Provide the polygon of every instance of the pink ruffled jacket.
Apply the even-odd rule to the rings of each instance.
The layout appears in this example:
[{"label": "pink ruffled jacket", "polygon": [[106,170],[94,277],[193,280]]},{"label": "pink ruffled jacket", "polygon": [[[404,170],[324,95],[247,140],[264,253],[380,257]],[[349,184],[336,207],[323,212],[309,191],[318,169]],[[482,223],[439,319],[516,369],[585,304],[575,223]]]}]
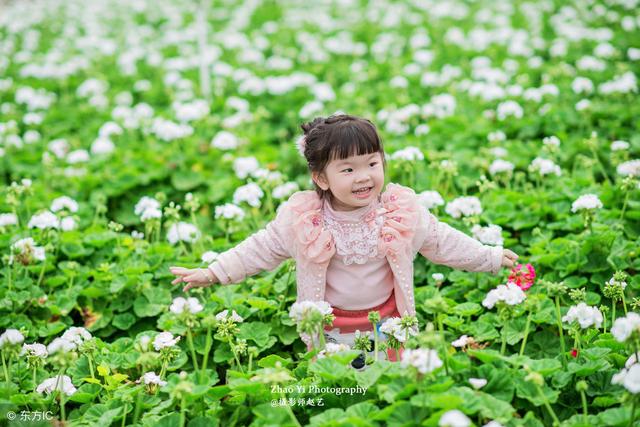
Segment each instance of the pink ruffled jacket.
[{"label": "pink ruffled jacket", "polygon": [[[468,271],[498,273],[502,264],[503,248],[487,246],[442,222],[419,203],[416,193],[410,188],[390,182],[381,196],[382,208],[371,212],[369,220],[374,220],[376,215],[382,215],[384,219],[377,250],[386,257],[393,271],[396,302],[399,314],[415,315],[415,306],[413,284],[413,260],[418,252],[434,263]],[[296,260],[297,279],[297,301],[311,300],[324,301],[327,267],[336,250],[332,234],[323,227],[322,202],[316,192],[307,190],[294,193],[287,201],[280,205],[274,220],[233,248],[223,253],[209,266],[223,285],[241,282],[247,277],[266,270],[273,270],[289,257]]]}]

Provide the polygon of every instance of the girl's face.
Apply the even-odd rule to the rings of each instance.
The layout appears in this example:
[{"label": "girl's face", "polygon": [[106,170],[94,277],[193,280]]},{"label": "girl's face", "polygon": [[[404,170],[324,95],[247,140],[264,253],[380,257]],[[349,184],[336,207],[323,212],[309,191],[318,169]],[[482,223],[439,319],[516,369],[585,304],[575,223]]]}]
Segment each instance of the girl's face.
[{"label": "girl's face", "polygon": [[[343,159],[332,160],[326,167],[323,173],[312,172],[312,178],[322,190],[330,190],[333,195],[332,207],[336,210],[343,211],[353,210],[370,204],[380,193],[384,184],[384,171],[381,154],[378,152],[370,154],[356,155]],[[356,191],[364,188],[369,188],[364,193]]]}]

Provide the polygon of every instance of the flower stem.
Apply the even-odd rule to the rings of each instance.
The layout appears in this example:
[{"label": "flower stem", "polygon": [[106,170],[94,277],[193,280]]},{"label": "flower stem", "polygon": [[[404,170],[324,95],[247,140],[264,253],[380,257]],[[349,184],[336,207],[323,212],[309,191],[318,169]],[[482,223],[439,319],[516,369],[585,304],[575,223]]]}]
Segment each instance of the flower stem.
[{"label": "flower stem", "polygon": [[3,369],[5,377],[5,381],[9,384],[10,380],[6,364],[5,357],[5,352],[1,350],[0,351],[0,352],[2,360]]},{"label": "flower stem", "polygon": [[201,381],[204,377],[204,374],[206,370],[208,361],[208,358],[212,343],[211,338],[211,326],[207,327],[207,332],[205,344],[205,349],[203,357],[202,365],[201,370]]},{"label": "flower stem", "polygon": [[584,418],[585,423],[587,423],[588,415],[588,407],[586,398],[586,394],[584,390],[580,390],[582,404],[583,408],[583,412]]},{"label": "flower stem", "polygon": [[635,413],[637,398],[636,400],[635,395],[632,399],[632,406],[630,420],[629,427],[633,427],[634,425],[635,417]]},{"label": "flower stem", "polygon": [[87,357],[89,365],[90,370],[91,378],[95,378],[94,373],[93,365],[92,361],[92,357],[89,355],[87,355]]},{"label": "flower stem", "polygon": [[621,295],[621,299],[623,304],[623,310],[624,308],[625,317],[627,314],[627,310],[625,298],[624,294],[624,290]]},{"label": "flower stem", "polygon": [[184,394],[182,395],[180,405],[181,409],[180,410],[180,427],[184,427],[185,426],[186,418],[186,413],[185,415],[186,408],[186,398]]},{"label": "flower stem", "polygon": [[374,322],[373,328],[374,336],[374,361],[378,362],[378,333],[377,326]]},{"label": "flower stem", "polygon": [[616,303],[615,299],[612,299],[612,318],[611,325],[615,325],[614,324],[616,317]]},{"label": "flower stem", "polygon": [[192,358],[192,362],[195,370],[197,371],[198,369],[198,365],[192,337],[191,331],[191,327],[187,327],[187,340],[190,351]]},{"label": "flower stem", "polygon": [[630,191],[627,191],[625,195],[625,197],[622,209],[621,214],[619,221],[622,222],[624,218],[624,216],[628,201],[630,193]]},{"label": "flower stem", "polygon": [[123,415],[122,420],[121,427],[125,427],[127,411],[127,405],[125,402],[123,409]]},{"label": "flower stem", "polygon": [[234,358],[238,367],[239,370],[244,373],[244,371],[240,362],[234,346],[231,340],[231,339],[230,335],[228,338],[228,342],[234,355]]},{"label": "flower stem", "polygon": [[547,410],[554,421],[554,425],[560,426],[560,422],[555,413],[555,412],[549,403],[549,402],[542,389],[537,383],[536,387],[540,396],[541,396],[544,402],[544,404]]},{"label": "flower stem", "polygon": [[560,308],[559,297],[557,294],[555,297],[556,317],[559,333],[561,349],[563,366],[566,366],[566,352],[564,339]]},{"label": "flower stem", "polygon": [[526,323],[524,337],[522,342],[520,351],[519,355],[522,356],[526,347],[527,339],[530,327],[532,312],[530,309],[529,312]]},{"label": "flower stem", "polygon": [[[302,427],[298,420],[297,419],[290,406],[286,403],[285,402],[285,407],[292,421],[296,426],[301,427]],[[283,392],[281,390],[280,394],[281,398],[286,402],[287,400]]]},{"label": "flower stem", "polygon": [[448,364],[448,354],[444,338],[444,331],[442,322],[441,313],[437,313],[438,328],[442,337],[442,341],[443,360],[445,368],[446,375],[449,375]]},{"label": "flower stem", "polygon": [[501,355],[504,355],[506,350],[506,341],[505,330],[504,332],[505,327],[503,326],[501,330],[501,349],[500,351]]}]

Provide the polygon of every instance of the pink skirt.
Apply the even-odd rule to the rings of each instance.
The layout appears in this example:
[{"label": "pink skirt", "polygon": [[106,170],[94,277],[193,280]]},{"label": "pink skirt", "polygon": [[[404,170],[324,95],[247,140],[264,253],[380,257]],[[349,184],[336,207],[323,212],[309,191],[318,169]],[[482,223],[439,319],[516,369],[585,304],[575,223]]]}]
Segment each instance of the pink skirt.
[{"label": "pink skirt", "polygon": [[[384,303],[368,309],[358,310],[342,310],[333,306],[333,314],[335,318],[332,326],[325,326],[325,332],[331,331],[337,328],[340,334],[353,334],[357,329],[362,332],[373,331],[372,325],[368,318],[369,311],[379,311],[381,320],[377,323],[378,335],[379,341],[381,337],[379,330],[380,325],[386,321],[389,317],[400,317],[396,304],[394,290],[389,297]],[[392,361],[396,361],[396,350],[388,347],[387,352],[388,360]],[[400,357],[403,352],[403,346],[399,350]]]}]

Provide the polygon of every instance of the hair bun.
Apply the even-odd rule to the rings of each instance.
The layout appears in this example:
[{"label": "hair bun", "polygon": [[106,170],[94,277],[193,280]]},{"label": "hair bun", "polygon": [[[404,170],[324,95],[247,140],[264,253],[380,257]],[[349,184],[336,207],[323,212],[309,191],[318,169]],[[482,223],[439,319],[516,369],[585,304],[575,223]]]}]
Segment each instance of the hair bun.
[{"label": "hair bun", "polygon": [[324,123],[326,119],[322,117],[317,117],[312,120],[312,121],[302,124],[301,127],[303,131],[305,136],[306,136],[315,128]]}]

